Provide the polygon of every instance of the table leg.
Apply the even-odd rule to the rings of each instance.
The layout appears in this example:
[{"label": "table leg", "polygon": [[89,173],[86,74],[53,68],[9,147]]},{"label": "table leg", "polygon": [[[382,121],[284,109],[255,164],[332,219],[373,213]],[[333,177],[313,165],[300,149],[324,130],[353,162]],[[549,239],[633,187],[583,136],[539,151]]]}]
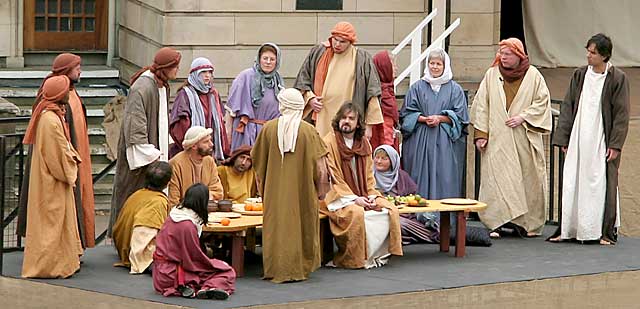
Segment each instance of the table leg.
[{"label": "table leg", "polygon": [[466,239],[466,213],[463,211],[457,211],[456,214],[456,240],[455,257],[465,257]]},{"label": "table leg", "polygon": [[244,237],[238,234],[234,234],[232,237],[232,267],[234,268],[237,277],[244,277]]},{"label": "table leg", "polygon": [[252,252],[255,253],[256,249],[256,235],[257,235],[255,226],[247,230],[246,240],[246,244],[247,250]]},{"label": "table leg", "polygon": [[440,252],[449,252],[450,240],[450,212],[446,211],[442,211],[444,212],[440,212]]}]

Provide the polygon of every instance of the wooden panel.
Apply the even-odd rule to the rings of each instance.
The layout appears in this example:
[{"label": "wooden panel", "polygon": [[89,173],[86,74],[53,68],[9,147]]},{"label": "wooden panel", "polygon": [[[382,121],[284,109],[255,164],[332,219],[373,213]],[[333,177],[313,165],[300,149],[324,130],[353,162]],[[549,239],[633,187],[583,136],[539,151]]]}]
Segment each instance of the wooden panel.
[{"label": "wooden panel", "polygon": [[106,50],[108,34],[108,0],[24,0],[24,47],[25,51],[48,50]]}]

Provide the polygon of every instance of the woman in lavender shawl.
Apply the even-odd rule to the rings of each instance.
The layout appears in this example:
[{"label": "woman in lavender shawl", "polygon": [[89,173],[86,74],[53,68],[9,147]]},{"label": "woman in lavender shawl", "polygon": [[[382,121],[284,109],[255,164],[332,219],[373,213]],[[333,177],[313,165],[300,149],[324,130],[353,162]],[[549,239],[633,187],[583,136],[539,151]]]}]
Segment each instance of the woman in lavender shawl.
[{"label": "woman in lavender shawl", "polygon": [[[374,150],[374,176],[376,180],[376,189],[380,191],[382,195],[399,196],[405,196],[411,194],[415,194],[417,190],[417,186],[408,173],[400,168],[400,157],[397,151],[392,147],[388,145],[381,145]],[[439,243],[439,232],[437,224],[427,224],[419,222],[414,214],[401,214],[400,219],[403,245],[415,243]]]},{"label": "woman in lavender shawl", "polygon": [[265,122],[276,118],[280,115],[277,94],[285,87],[282,78],[278,72],[281,61],[281,52],[278,46],[272,43],[265,43],[258,49],[258,56],[253,66],[241,72],[233,82],[229,93],[227,106],[231,109],[233,118],[231,152],[243,145],[253,146],[260,130]]}]

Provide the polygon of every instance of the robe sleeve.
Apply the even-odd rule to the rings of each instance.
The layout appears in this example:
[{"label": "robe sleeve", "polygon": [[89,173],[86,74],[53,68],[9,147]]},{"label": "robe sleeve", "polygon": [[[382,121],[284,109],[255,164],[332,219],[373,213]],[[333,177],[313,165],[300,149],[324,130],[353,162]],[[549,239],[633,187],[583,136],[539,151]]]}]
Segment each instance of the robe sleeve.
[{"label": "robe sleeve", "polygon": [[[357,196],[352,191],[344,179],[343,173],[339,165],[340,157],[337,147],[334,134],[330,133],[323,139],[329,152],[328,157],[328,163],[330,172],[332,176],[331,182],[332,180],[331,190],[325,195],[325,202],[327,203],[329,210],[340,208],[339,206],[345,206],[344,204],[354,200]],[[335,203],[334,207],[330,204]],[[375,186],[375,179],[374,184]]]},{"label": "robe sleeve", "polygon": [[[366,91],[367,93],[364,101],[370,104],[375,97],[378,104],[378,110],[380,109],[379,104],[379,98],[382,93],[382,89],[380,80],[377,69],[374,64],[372,56],[368,53],[364,52],[366,62],[363,66],[364,73],[366,77]],[[374,123],[366,123],[369,124],[373,124],[382,123],[382,116],[380,111],[380,122]],[[367,105],[367,115],[369,110],[370,105]]]},{"label": "robe sleeve", "polygon": [[218,173],[218,176],[220,180],[221,186],[222,184],[224,194],[223,194],[225,199],[229,197],[228,196],[227,194],[229,190],[229,186],[226,173],[222,164],[221,166],[217,166],[216,169]]},{"label": "robe sleeve", "polygon": [[579,83],[580,69],[576,69],[573,74],[570,84],[563,101],[560,105],[560,114],[558,119],[558,123],[553,133],[553,144],[559,146],[568,146],[574,118],[573,111],[574,111],[576,91]]},{"label": "robe sleeve", "polygon": [[39,147],[41,148],[40,152],[46,154],[44,158],[44,164],[51,175],[57,180],[73,186],[75,186],[78,170],[77,162],[80,162],[79,156],[68,141],[65,136],[62,124],[41,120],[39,124],[44,126],[41,130],[37,130],[37,133],[43,134],[42,143]]},{"label": "robe sleeve", "polygon": [[172,169],[172,176],[169,182],[168,187],[168,207],[170,208],[176,206],[180,201],[181,193],[180,189],[182,186],[182,179],[180,178],[181,172],[180,166],[173,159],[169,162]]},{"label": "robe sleeve", "polygon": [[368,125],[373,125],[383,123],[383,117],[381,109],[379,100],[377,96],[374,96],[369,99],[367,111],[365,117],[365,124]]},{"label": "robe sleeve", "polygon": [[211,199],[212,198],[215,200],[220,200],[224,198],[224,192],[222,184],[218,175],[218,171],[215,162],[212,162],[211,168],[210,168],[209,172],[211,177],[209,181],[208,186]]},{"label": "robe sleeve", "polygon": [[314,56],[317,52],[317,50],[320,46],[317,45],[316,47],[312,48],[306,57],[298,73],[293,87],[299,90],[304,93],[306,91],[312,91],[315,72]]},{"label": "robe sleeve", "polygon": [[123,119],[122,130],[124,131],[125,143],[126,147],[137,144],[150,144],[147,134],[147,128],[148,120],[146,116],[145,105],[145,95],[140,92],[138,89],[137,91],[131,92],[127,98]]},{"label": "robe sleeve", "polygon": [[160,150],[156,149],[154,145],[150,144],[137,144],[126,147],[126,155],[128,163],[130,170],[134,170],[147,165],[159,159],[162,154]]},{"label": "robe sleeve", "polygon": [[134,218],[133,227],[143,226],[159,230],[163,226],[164,222],[168,215],[167,199],[164,198],[150,197],[148,201],[148,204],[135,214]]},{"label": "robe sleeve", "polygon": [[248,115],[243,110],[243,105],[251,106],[251,81],[247,80],[251,74],[247,74],[244,70],[233,80],[227,99],[227,105],[231,110],[235,117],[239,117],[243,115]]},{"label": "robe sleeve", "polygon": [[419,124],[418,119],[422,112],[420,108],[419,96],[418,91],[419,85],[418,83],[414,83],[406,94],[404,99],[404,103],[400,111],[401,131],[405,137],[411,136]]},{"label": "robe sleeve", "polygon": [[[523,124],[526,130],[546,134],[550,134],[552,127],[551,107],[550,94],[543,76],[538,71],[534,87],[536,87],[533,96],[533,100],[529,106],[519,114],[524,118],[525,122]],[[521,85],[523,88],[525,85]]]},{"label": "robe sleeve", "polygon": [[[484,77],[478,89],[474,98],[473,103],[470,109],[470,121],[473,125],[475,129],[484,133],[488,136],[485,137],[488,138],[489,133],[489,109],[488,92],[489,92],[487,80],[491,69],[486,72]],[[480,137],[476,134],[475,139]]]},{"label": "robe sleeve", "polygon": [[621,77],[620,80],[616,82],[611,99],[612,108],[611,112],[612,118],[612,126],[608,143],[608,148],[614,148],[612,149],[622,150],[628,132],[629,122],[629,112],[630,108],[629,95],[629,83],[626,75],[620,73]]}]

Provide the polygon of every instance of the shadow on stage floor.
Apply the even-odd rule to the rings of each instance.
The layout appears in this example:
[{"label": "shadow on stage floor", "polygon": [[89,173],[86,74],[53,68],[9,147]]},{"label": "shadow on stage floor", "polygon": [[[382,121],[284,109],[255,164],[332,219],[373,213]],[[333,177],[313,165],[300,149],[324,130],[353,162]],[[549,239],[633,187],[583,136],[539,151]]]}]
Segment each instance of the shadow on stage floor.
[{"label": "shadow on stage floor", "polygon": [[[260,279],[262,267],[258,256],[246,266],[246,277],[238,279],[236,293],[226,302],[216,302],[170,297],[166,298],[154,293],[152,282],[150,275],[129,275],[125,269],[111,266],[118,259],[115,250],[110,246],[101,246],[88,250],[83,258],[83,264],[80,272],[69,279],[59,280],[33,280],[40,282],[144,300],[191,307],[233,307],[269,304],[278,304],[314,300],[344,298],[439,290],[461,287],[582,275],[635,270],[640,270],[640,239],[622,238],[616,246],[584,245],[569,243],[554,244],[545,242],[543,238],[522,239],[506,237],[495,241],[492,247],[468,247],[466,258],[454,258],[452,253],[439,253],[437,245],[413,245],[404,247],[404,257],[393,257],[389,264],[382,268],[367,270],[350,270],[322,268],[312,274],[308,281],[298,283],[276,284]],[[4,254],[4,272],[6,276],[19,277],[22,260],[22,252]],[[546,234],[550,234],[552,228],[547,228]]]}]

